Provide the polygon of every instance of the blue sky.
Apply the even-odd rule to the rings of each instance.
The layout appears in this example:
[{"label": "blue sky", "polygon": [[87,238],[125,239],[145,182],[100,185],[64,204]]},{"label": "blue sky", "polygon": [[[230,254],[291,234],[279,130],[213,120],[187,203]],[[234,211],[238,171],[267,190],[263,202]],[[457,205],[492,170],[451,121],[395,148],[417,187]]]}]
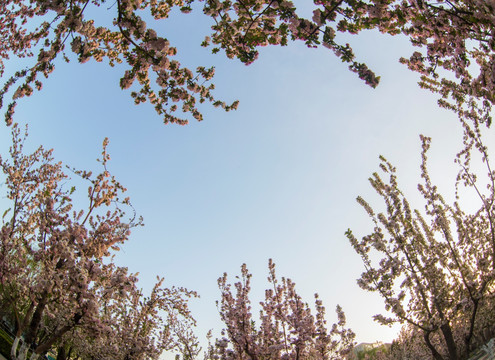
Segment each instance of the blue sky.
[{"label": "blue sky", "polygon": [[[216,65],[216,96],[227,101],[240,100],[239,110],[228,113],[207,106],[203,108],[205,120],[184,126],[164,125],[149,104],[134,106],[128,92],[119,90],[118,80],[124,68],[112,68],[92,61],[84,65],[59,63],[41,92],[19,102],[15,119],[21,124],[30,123],[30,146],[54,147],[56,159],[78,168],[95,169],[103,138],[110,137],[110,170],[127,189],[135,210],[144,217],[145,227],[137,229],[117,257],[118,263],[140,272],[140,285],[149,290],[157,275],[165,276],[167,285],[185,286],[200,293],[201,299],[192,302],[191,307],[198,322],[198,335],[203,336],[210,327],[218,331],[222,328],[214,302],[220,298],[215,280],[226,271],[234,281],[243,262],[253,273],[253,304],[261,300],[265,289],[268,258],[274,258],[279,276],[290,277],[305,300],[311,303],[317,291],[327,308],[329,323],[334,322],[334,306],[339,303],[347,314],[348,324],[356,333],[358,342],[391,341],[398,331],[375,324],[370,317],[383,309],[380,297],[360,290],[355,281],[364,269],[343,233],[350,227],[357,236],[366,235],[372,228],[371,220],[354,200],[359,194],[378,207],[382,204],[366,180],[379,167],[378,155],[382,154],[398,167],[400,181],[405,193],[414,199],[419,178],[420,133],[433,137],[431,164],[433,179],[449,193],[453,193],[454,167],[453,156],[460,146],[460,128],[454,115],[437,107],[435,96],[416,86],[417,76],[398,63],[398,58],[412,53],[406,39],[389,37],[371,32],[348,38],[358,56],[383,78],[375,91],[368,87],[327,49],[308,49],[302,44],[261,49],[259,60],[248,67],[199,47],[210,23],[199,13],[174,18],[156,27],[179,51],[178,58],[184,65]],[[0,133],[2,154],[8,146],[9,131],[4,125]],[[7,64],[7,71],[15,71],[16,61]]]}]

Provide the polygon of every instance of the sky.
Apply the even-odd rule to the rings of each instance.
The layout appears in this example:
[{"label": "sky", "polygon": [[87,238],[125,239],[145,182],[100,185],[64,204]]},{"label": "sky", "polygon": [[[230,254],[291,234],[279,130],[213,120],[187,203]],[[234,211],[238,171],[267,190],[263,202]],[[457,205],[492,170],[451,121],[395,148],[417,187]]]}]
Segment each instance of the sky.
[{"label": "sky", "polygon": [[[130,240],[116,256],[116,262],[139,274],[140,286],[149,291],[157,275],[164,276],[166,285],[184,286],[199,293],[201,298],[190,303],[200,339],[212,328],[217,335],[222,326],[215,303],[220,296],[216,281],[226,271],[233,283],[244,262],[252,273],[252,303],[260,302],[267,287],[268,258],[275,260],[278,275],[294,279],[299,294],[310,304],[316,291],[325,304],[330,325],[336,320],[333,310],[338,303],[342,306],[358,342],[392,341],[399,329],[384,327],[372,321],[372,315],[384,312],[381,297],[358,288],[356,281],[365,268],[343,233],[350,228],[357,237],[367,235],[372,229],[372,223],[355,199],[359,194],[378,210],[382,203],[366,180],[378,169],[378,156],[382,154],[398,168],[399,181],[405,193],[417,207],[422,207],[416,188],[420,172],[420,133],[433,137],[430,159],[433,180],[448,194],[452,194],[456,169],[453,163],[455,152],[461,148],[461,130],[454,114],[438,108],[435,96],[417,86],[418,77],[397,61],[402,56],[409,56],[413,51],[406,39],[369,32],[347,37],[357,56],[382,77],[376,90],[368,87],[327,49],[309,49],[300,43],[261,49],[259,59],[248,67],[221,54],[213,55],[199,46],[211,23],[200,11],[187,15],[175,14],[168,20],[155,26],[178,50],[178,60],[186,66],[216,65],[215,96],[226,101],[240,100],[239,110],[227,113],[209,106],[204,107],[204,122],[193,121],[187,126],[165,125],[149,104],[134,105],[128,91],[119,90],[118,80],[125,69],[91,61],[85,64],[59,62],[41,92],[19,102],[14,119],[21,124],[29,124],[29,147],[43,146],[55,149],[54,158],[76,168],[95,170],[103,139],[109,136],[111,160],[108,168],[126,188],[136,212],[144,217],[145,226],[134,230]],[[0,149],[4,154],[9,144],[10,130],[2,125],[0,132]],[[15,71],[20,63],[15,59],[7,64],[7,73]]]}]

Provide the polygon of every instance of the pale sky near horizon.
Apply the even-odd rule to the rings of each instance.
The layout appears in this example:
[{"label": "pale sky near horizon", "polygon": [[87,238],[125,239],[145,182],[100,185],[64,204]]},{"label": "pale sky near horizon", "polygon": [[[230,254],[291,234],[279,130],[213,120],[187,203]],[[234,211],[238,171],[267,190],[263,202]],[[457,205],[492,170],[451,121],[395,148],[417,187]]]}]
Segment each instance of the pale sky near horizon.
[{"label": "pale sky near horizon", "polygon": [[[358,236],[368,235],[373,224],[355,200],[359,194],[379,208],[382,204],[366,180],[378,167],[380,153],[396,165],[404,193],[415,201],[420,161],[420,132],[432,138],[431,165],[433,180],[444,186],[445,193],[452,194],[456,169],[453,164],[454,153],[460,149],[461,131],[455,115],[437,107],[436,96],[417,87],[418,77],[398,62],[399,56],[410,56],[411,48],[406,39],[369,32],[348,39],[358,57],[382,77],[377,89],[369,88],[327,49],[308,49],[301,43],[292,43],[287,47],[262,48],[258,61],[247,67],[220,54],[214,56],[199,46],[208,29],[208,19],[195,12],[165,22],[163,33],[178,50],[178,58],[184,65],[216,65],[215,96],[226,101],[240,100],[239,110],[229,113],[207,106],[203,107],[205,120],[184,126],[165,125],[149,104],[134,105],[128,91],[119,90],[118,81],[123,67],[109,68],[105,63],[67,64],[60,62],[40,93],[19,102],[14,119],[21,124],[29,123],[31,147],[42,145],[55,149],[55,158],[77,168],[98,169],[95,159],[100,155],[102,138],[110,137],[110,170],[125,187],[138,214],[144,215],[145,227],[136,229],[117,257],[118,263],[140,273],[140,285],[149,290],[157,275],[165,276],[167,285],[183,286],[199,292],[201,298],[190,303],[198,324],[198,334],[201,338],[212,327],[217,335],[222,327],[215,304],[220,294],[215,281],[226,271],[233,282],[244,262],[253,274],[253,305],[261,300],[266,283],[268,258],[272,258],[277,265],[277,275],[291,278],[305,301],[313,304],[313,293],[318,292],[326,307],[329,324],[335,321],[334,310],[336,303],[342,306],[359,342],[391,341],[398,331],[374,323],[371,316],[384,311],[381,298],[360,289],[355,282],[364,269],[360,259],[350,246],[344,234],[349,227]],[[2,155],[8,146],[9,130],[3,125],[0,135]],[[8,63],[6,71],[14,71],[14,63]]]}]

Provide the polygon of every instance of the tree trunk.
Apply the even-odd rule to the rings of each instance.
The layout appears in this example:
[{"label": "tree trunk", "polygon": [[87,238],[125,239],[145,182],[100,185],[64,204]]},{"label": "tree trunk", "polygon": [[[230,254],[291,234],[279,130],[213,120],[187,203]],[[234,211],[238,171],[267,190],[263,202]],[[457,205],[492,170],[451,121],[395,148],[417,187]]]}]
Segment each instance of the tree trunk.
[{"label": "tree trunk", "polygon": [[437,360],[444,360],[440,353],[439,353],[433,345],[430,340],[430,337],[431,331],[425,331],[424,334],[424,339],[426,343],[427,346],[431,352],[434,359]]},{"label": "tree trunk", "polygon": [[450,360],[457,360],[459,359],[457,351],[457,347],[454,339],[453,336],[450,325],[448,323],[443,325],[440,328],[445,339],[448,351],[449,357]]},{"label": "tree trunk", "polygon": [[72,324],[69,324],[62,327],[53,332],[53,334],[49,337],[42,343],[36,347],[35,352],[42,355],[46,354],[55,343],[67,332],[76,327],[79,323],[83,316],[81,313],[76,313],[72,320]]},{"label": "tree trunk", "polygon": [[65,344],[64,344],[60,346],[57,353],[57,356],[56,360],[67,360],[68,357],[70,353],[70,350],[68,355]]},{"label": "tree trunk", "polygon": [[14,359],[19,360],[26,360],[28,352],[29,347],[25,341],[24,341],[21,346],[18,356]]},{"label": "tree trunk", "polygon": [[57,353],[57,357],[56,360],[66,360],[66,355],[65,346],[63,345],[61,346],[60,346]]},{"label": "tree trunk", "polygon": [[48,294],[46,290],[42,295],[37,305],[32,317],[30,324],[28,328],[24,339],[26,343],[30,346],[35,342],[39,330],[43,315],[47,302]]},{"label": "tree trunk", "polygon": [[20,340],[21,338],[19,334],[18,336],[16,336],[14,340],[11,348],[11,352],[10,355],[11,359],[16,360],[17,358],[17,349],[19,345]]}]

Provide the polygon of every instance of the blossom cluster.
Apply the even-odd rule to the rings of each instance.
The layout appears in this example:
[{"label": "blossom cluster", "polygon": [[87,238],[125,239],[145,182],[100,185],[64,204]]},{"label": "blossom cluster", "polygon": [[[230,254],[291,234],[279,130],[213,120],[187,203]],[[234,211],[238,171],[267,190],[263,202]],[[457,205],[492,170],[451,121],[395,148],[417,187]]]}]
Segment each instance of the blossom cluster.
[{"label": "blossom cluster", "polygon": [[[371,87],[376,87],[381,79],[365,63],[357,61],[351,46],[338,40],[338,32],[357,34],[369,28],[391,35],[403,34],[421,50],[399,60],[421,76],[420,86],[440,94],[439,104],[456,112],[463,117],[490,122],[490,110],[495,100],[494,34],[495,10],[492,2],[484,0],[421,1],[413,0],[315,0],[313,14],[310,19],[300,16],[294,3],[289,0],[196,0],[203,3],[203,13],[213,19],[212,33],[205,37],[202,46],[210,46],[213,53],[225,51],[226,56],[250,64],[259,57],[259,46],[276,45],[286,46],[289,41],[302,41],[309,47],[323,46],[331,50]],[[6,115],[6,123],[11,123],[16,101],[42,87],[41,75],[48,76],[54,69],[55,59],[61,56],[68,62],[71,58],[66,48],[76,55],[79,62],[84,63],[91,59],[101,62],[106,58],[110,66],[126,62],[127,67],[120,81],[121,89],[130,89],[135,103],[150,102],[164,121],[182,124],[187,123],[187,114],[198,120],[204,118],[197,106],[207,101],[228,111],[237,108],[238,101],[228,104],[214,98],[212,79],[215,67],[199,67],[194,71],[182,66],[174,57],[178,52],[164,36],[148,26],[142,16],[146,9],[154,20],[165,20],[175,7],[185,13],[191,12],[194,0],[116,0],[116,6],[106,9],[114,11],[113,25],[95,24],[95,20],[86,18],[87,8],[94,7],[93,11],[101,11],[103,0],[7,0],[0,3],[0,77],[3,73],[6,59],[12,56],[34,58],[32,66],[19,71],[6,81],[0,93],[0,101],[17,81],[23,80],[14,90]],[[186,115],[179,115],[175,112],[180,108]]]},{"label": "blossom cluster", "polygon": [[[412,340],[415,346],[422,345],[423,351],[415,350],[414,354],[427,353],[427,358],[442,359],[464,359],[477,347],[490,339],[489,334],[494,335],[493,321],[495,274],[495,227],[494,190],[495,172],[491,170],[486,146],[483,145],[479,122],[465,122],[464,148],[455,158],[460,167],[456,185],[456,201],[452,204],[447,202],[433,183],[428,172],[427,157],[431,139],[421,135],[422,147],[421,175],[423,182],[417,186],[425,204],[424,212],[413,209],[399,187],[395,168],[382,156],[381,170],[390,178],[386,181],[376,172],[369,182],[385,202],[386,211],[378,214],[361,196],[357,199],[372,219],[374,226],[372,233],[358,240],[349,229],[347,236],[355,250],[361,257],[366,269],[358,281],[359,286],[368,291],[377,292],[382,296],[388,315],[376,314],[375,319],[383,324],[400,323],[406,325],[409,339],[404,339],[398,349],[408,348]],[[463,212],[459,199],[462,187],[463,192],[472,191],[480,202],[480,208],[472,213]],[[477,153],[486,166],[488,183],[483,186],[470,166],[472,153]]]},{"label": "blossom cluster", "polygon": [[[22,81],[14,91],[6,116],[6,122],[10,125],[16,103],[22,97],[31,95],[34,87],[39,90],[43,87],[40,75],[47,77],[54,70],[56,58],[61,57],[68,62],[72,57],[67,49],[76,55],[79,62],[84,63],[92,59],[101,62],[106,58],[110,66],[126,62],[128,68],[119,82],[122,89],[132,88],[131,95],[136,104],[149,101],[164,121],[181,124],[187,123],[187,119],[175,114],[178,109],[198,120],[203,120],[197,105],[207,101],[228,111],[237,108],[237,101],[229,105],[214,98],[212,92],[214,85],[209,83],[214,74],[214,67],[199,66],[194,72],[182,66],[174,57],[177,53],[177,49],[169,44],[168,40],[149,28],[137,11],[148,9],[155,20],[166,19],[173,7],[178,7],[184,12],[188,12],[190,1],[159,1],[117,0],[115,8],[116,12],[112,26],[97,26],[94,20],[85,18],[88,6],[103,7],[104,0],[46,0],[28,1],[10,0],[0,2],[0,33],[3,34],[0,41],[0,77],[5,69],[5,60],[11,56],[35,58],[31,67],[18,72],[6,81],[0,93],[0,101],[15,83]],[[41,26],[34,25],[42,21]]]},{"label": "blossom cluster", "polygon": [[0,166],[4,175],[8,201],[13,205],[4,213],[0,230],[0,316],[11,325],[14,336],[10,357],[14,360],[25,360],[31,351],[30,359],[35,360],[44,355],[50,350],[58,349],[59,359],[70,359],[70,354],[83,358],[140,359],[157,359],[164,350],[180,351],[185,344],[194,350],[195,340],[188,332],[194,321],[187,307],[187,299],[197,294],[182,288],[167,288],[162,285],[164,279],[159,279],[148,297],[137,286],[137,276],[114,264],[111,256],[130,236],[130,229],[142,223],[134,215],[127,219],[126,207],[130,206],[128,198],[121,198],[125,188],[106,170],[109,157],[106,148],[108,142],[105,138],[101,160],[103,171],[95,177],[91,172],[74,170],[74,174],[89,182],[87,209],[76,210],[73,205],[74,187],[67,189],[68,176],[64,174],[62,164],[54,162],[51,151],[41,147],[28,156],[23,153],[23,140],[18,126],[14,125],[10,158],[0,157]]},{"label": "blossom cluster", "polygon": [[260,359],[281,360],[312,359],[327,360],[343,359],[351,351],[355,334],[350,330],[345,328],[345,316],[339,305],[336,310],[339,321],[328,330],[326,323],[324,306],[316,293],[315,300],[316,315],[312,314],[311,308],[300,298],[295,289],[295,283],[283,277],[280,282],[275,275],[275,265],[270,259],[269,264],[269,275],[268,279],[273,287],[265,291],[265,300],[260,303],[260,323],[258,327],[253,319],[250,298],[249,299],[251,276],[245,264],[241,268],[241,280],[233,285],[227,284],[227,274],[218,279],[218,283],[222,295],[221,300],[218,304],[221,318],[226,327],[222,332],[223,337],[210,345],[207,355],[208,360]]}]

